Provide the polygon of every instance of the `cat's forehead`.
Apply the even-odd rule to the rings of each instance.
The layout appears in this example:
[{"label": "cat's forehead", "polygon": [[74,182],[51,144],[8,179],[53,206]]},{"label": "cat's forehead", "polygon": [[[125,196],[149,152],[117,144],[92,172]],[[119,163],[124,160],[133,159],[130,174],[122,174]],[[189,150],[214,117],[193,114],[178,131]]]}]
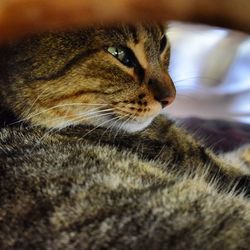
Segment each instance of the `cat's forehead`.
[{"label": "cat's forehead", "polygon": [[10,64],[17,65],[12,69],[20,75],[22,74],[25,79],[30,81],[36,78],[41,78],[47,75],[55,75],[63,69],[67,64],[72,65],[70,62],[76,61],[85,56],[89,58],[97,52],[100,51],[105,51],[109,47],[119,47],[121,46],[130,48],[134,53],[136,57],[145,69],[148,65],[158,60],[159,52],[160,40],[164,32],[163,26],[156,24],[144,24],[128,25],[121,24],[107,27],[99,25],[75,30],[69,30],[65,32],[52,32],[40,34],[29,38],[14,42],[8,45],[7,52],[9,53],[2,53],[0,50],[1,57],[5,56]]},{"label": "cat's forehead", "polygon": [[104,28],[102,33],[101,34],[108,38],[110,41],[110,38],[113,42],[122,43],[132,43],[136,44],[141,43],[148,43],[152,45],[154,43],[158,43],[158,42],[164,33],[164,28],[162,25],[158,24],[146,24],[128,25],[124,25],[120,24],[122,25],[113,26],[108,28]]}]

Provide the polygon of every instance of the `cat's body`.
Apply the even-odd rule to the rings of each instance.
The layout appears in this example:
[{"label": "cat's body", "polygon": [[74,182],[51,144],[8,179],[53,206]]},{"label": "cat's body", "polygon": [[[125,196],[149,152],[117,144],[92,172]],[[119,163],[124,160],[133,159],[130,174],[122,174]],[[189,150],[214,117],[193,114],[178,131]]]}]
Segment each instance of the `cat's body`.
[{"label": "cat's body", "polygon": [[[0,194],[1,198],[0,213],[0,249],[249,249],[250,241],[249,163],[250,153],[247,149],[238,152],[233,165],[204,147],[172,122],[161,116],[152,121],[174,97],[174,88],[165,68],[168,64],[169,53],[164,40],[160,42],[162,31],[158,26],[145,26],[144,32],[142,26],[124,26],[122,31],[116,28],[96,29],[97,35],[91,38],[94,30],[77,33],[60,33],[61,39],[50,34],[13,45],[2,52],[1,71],[2,75],[1,82],[2,106],[11,110],[20,117],[32,124],[2,126],[0,133]],[[122,43],[125,52],[130,53],[124,43],[133,40],[135,45],[130,47],[137,59],[137,67],[131,67],[131,62],[120,64],[117,59],[110,57],[109,53],[114,51],[114,42]],[[96,42],[100,42],[106,51],[91,48]],[[91,51],[79,52],[82,45],[88,47]],[[86,107],[92,104],[97,109],[89,111]],[[32,125],[42,125],[54,129],[50,130]],[[99,104],[105,104],[108,111],[103,111]],[[145,46],[142,50],[140,40],[143,36]],[[63,128],[77,123],[81,125]],[[123,36],[125,30],[129,40]]]}]

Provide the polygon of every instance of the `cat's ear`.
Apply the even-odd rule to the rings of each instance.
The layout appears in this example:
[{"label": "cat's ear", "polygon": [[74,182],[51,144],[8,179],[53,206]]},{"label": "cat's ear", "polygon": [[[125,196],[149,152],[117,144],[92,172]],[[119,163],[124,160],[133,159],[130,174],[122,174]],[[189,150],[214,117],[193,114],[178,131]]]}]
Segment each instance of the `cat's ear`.
[{"label": "cat's ear", "polygon": [[168,29],[168,27],[167,23],[163,22],[159,22],[161,23],[158,23],[158,25],[163,36],[165,34],[167,29]]}]

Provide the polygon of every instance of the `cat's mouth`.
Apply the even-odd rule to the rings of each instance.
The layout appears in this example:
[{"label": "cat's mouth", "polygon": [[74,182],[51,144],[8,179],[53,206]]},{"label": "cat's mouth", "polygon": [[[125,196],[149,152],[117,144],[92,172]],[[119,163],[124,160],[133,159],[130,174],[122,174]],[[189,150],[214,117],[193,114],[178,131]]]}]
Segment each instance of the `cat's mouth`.
[{"label": "cat's mouth", "polygon": [[124,116],[126,117],[121,117],[121,116],[114,113],[115,114],[110,114],[104,118],[106,119],[101,123],[99,122],[100,126],[117,130],[118,131],[126,131],[131,133],[133,132],[140,131],[144,129],[149,126],[155,117],[156,116],[153,116],[145,118],[137,118],[130,116],[131,117]]},{"label": "cat's mouth", "polygon": [[111,120],[112,126],[117,129],[124,130],[129,132],[133,132],[142,130],[148,126],[149,126],[152,121],[155,117],[161,113],[164,108],[172,103],[175,97],[175,91],[172,95],[168,94],[166,98],[163,92],[162,96],[162,100],[158,100],[147,88],[143,88],[137,96],[127,97],[121,100],[116,101],[112,101],[110,105],[112,109],[113,113]]},{"label": "cat's mouth", "polygon": [[121,108],[120,107],[113,110],[113,113],[105,117],[106,122],[104,122],[104,127],[111,127],[117,130],[124,130],[128,132],[133,132],[140,131],[144,129],[151,124],[151,123],[155,117],[161,113],[162,109],[161,105],[159,104],[155,104],[157,105],[152,105],[151,109],[145,110],[144,112],[139,110],[139,112],[135,112],[135,111],[125,107]]}]

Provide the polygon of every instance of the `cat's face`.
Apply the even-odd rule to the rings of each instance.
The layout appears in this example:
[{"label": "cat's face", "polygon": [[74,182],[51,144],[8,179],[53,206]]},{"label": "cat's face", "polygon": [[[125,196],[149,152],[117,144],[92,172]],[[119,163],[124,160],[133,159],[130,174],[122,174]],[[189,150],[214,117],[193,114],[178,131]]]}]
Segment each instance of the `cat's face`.
[{"label": "cat's face", "polygon": [[97,126],[111,127],[131,131],[141,130],[150,124],[153,119],[167,106],[175,99],[175,87],[168,73],[169,55],[169,43],[161,26],[157,25],[120,25],[111,28],[99,27],[72,32],[42,35],[10,46],[7,52],[6,61],[10,91],[5,95],[11,106],[20,117],[28,119],[34,124],[42,125],[48,127],[60,128],[76,124],[91,124]]}]

